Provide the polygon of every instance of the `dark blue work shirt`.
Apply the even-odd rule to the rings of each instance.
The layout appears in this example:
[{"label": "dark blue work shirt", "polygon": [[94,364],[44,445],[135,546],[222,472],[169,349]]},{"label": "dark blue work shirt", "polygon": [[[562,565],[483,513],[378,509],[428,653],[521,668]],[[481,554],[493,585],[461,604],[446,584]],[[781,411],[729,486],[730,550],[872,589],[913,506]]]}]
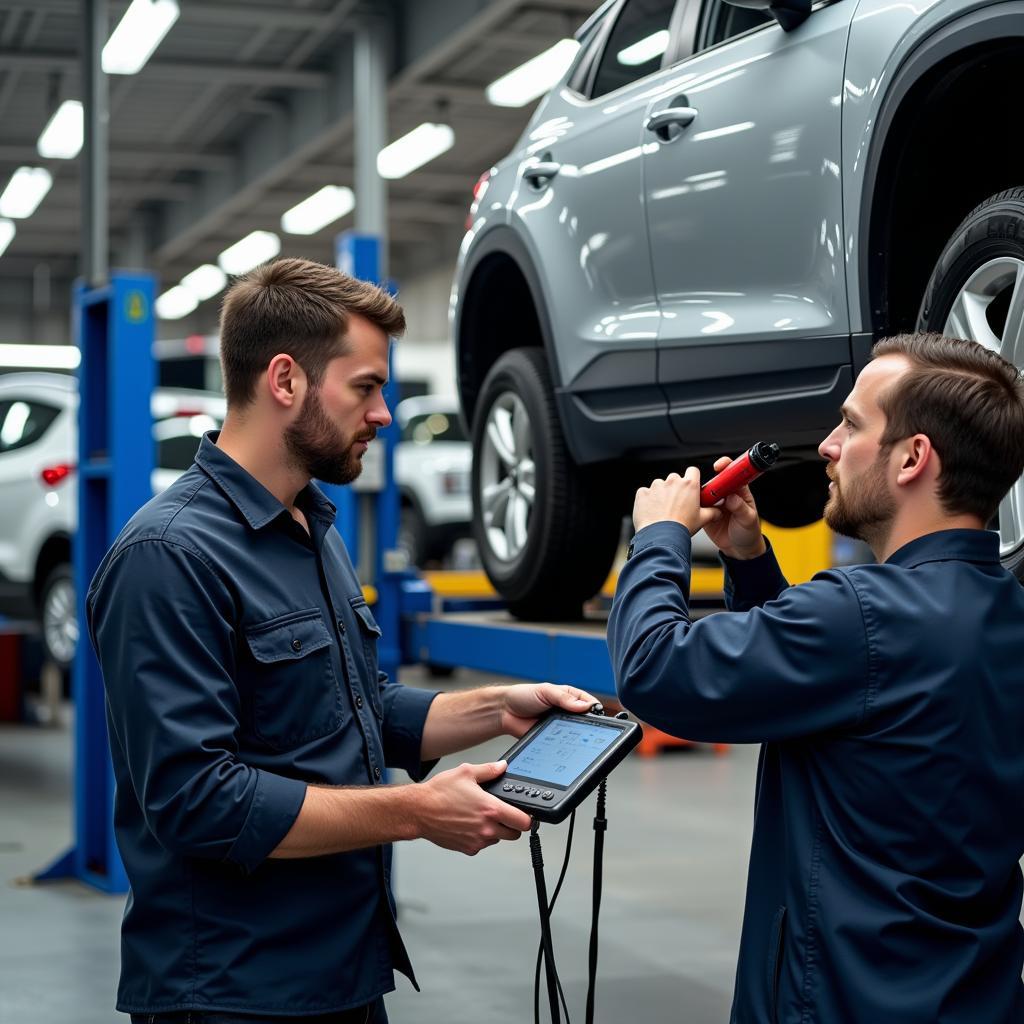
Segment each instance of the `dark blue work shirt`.
[{"label": "dark blue work shirt", "polygon": [[753,841],[732,1019],[735,1024],[1006,1024],[1024,1021],[1021,857],[1024,851],[1024,590],[1000,564],[995,533],[952,529],[915,539],[880,564],[830,570],[799,586],[788,587],[772,554],[746,562],[727,560],[729,613],[689,620],[690,538],[683,526],[660,522],[639,531],[619,583],[607,633],[621,699],[638,717],[673,734],[704,741],[763,742],[758,770]]},{"label": "dark blue work shirt", "polygon": [[122,971],[117,1008],[128,1013],[194,1009],[311,1015],[365,1004],[394,988],[393,967],[413,976],[395,924],[388,846],[308,859],[267,859],[295,822],[309,783],[352,786],[381,784],[390,765],[422,778],[421,736],[432,694],[392,683],[378,671],[376,626],[340,537],[333,527],[335,508],[313,484],[296,500],[311,527],[308,535],[276,498],[213,443],[216,434],[205,437],[192,468],[132,517],[99,567],[86,600],[90,633],[103,670],[116,787],[115,833],[131,886],[122,929]]}]

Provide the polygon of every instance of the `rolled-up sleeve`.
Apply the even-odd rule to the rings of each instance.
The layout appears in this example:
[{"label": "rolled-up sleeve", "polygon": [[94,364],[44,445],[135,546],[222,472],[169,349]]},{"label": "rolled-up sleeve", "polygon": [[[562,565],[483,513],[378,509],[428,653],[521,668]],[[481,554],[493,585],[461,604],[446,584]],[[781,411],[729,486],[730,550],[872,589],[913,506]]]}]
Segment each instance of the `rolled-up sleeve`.
[{"label": "rolled-up sleeve", "polygon": [[776,598],[759,603],[781,579],[773,558],[749,569],[752,575],[744,580],[744,568],[737,569],[742,602],[754,605],[746,610],[712,614],[693,623],[689,616],[690,538],[685,528],[673,523],[657,523],[637,533],[631,555],[620,575],[609,623],[608,640],[618,693],[625,707],[655,727],[689,739],[713,742],[760,742],[786,739],[854,725],[863,717],[869,685],[869,646],[857,594],[843,573],[832,571],[821,573],[810,582],[782,590]]},{"label": "rolled-up sleeve", "polygon": [[414,781],[420,781],[436,766],[437,760],[423,762],[421,756],[423,731],[429,708],[438,692],[417,689],[389,681],[387,674],[379,673],[379,683],[383,713],[382,740],[387,767],[404,769]]},{"label": "rolled-up sleeve", "polygon": [[233,598],[226,582],[196,553],[170,540],[152,539],[133,542],[109,559],[91,587],[86,606],[90,633],[103,673],[112,739],[122,753],[127,775],[149,830],[166,850],[184,855],[229,861],[251,872],[276,848],[294,823],[305,797],[306,783],[253,768],[238,759],[240,698],[232,677],[234,666]]}]

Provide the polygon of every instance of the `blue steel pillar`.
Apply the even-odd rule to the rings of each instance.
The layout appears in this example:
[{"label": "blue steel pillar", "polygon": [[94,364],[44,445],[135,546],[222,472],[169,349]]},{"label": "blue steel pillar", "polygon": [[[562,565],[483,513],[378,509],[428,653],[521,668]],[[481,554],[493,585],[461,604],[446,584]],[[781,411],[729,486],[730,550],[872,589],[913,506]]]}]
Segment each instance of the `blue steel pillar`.
[{"label": "blue steel pillar", "polygon": [[85,621],[85,595],[94,572],[124,524],[152,495],[151,478],[154,460],[150,398],[156,380],[152,351],[155,334],[153,314],[154,280],[149,274],[114,272],[108,285],[91,289],[80,283],[74,293],[73,329],[81,354],[79,375],[78,528],[74,544],[74,564],[80,636],[72,677],[75,706],[75,846],[36,880],[75,877],[107,892],[125,892],[129,886],[113,835],[113,776],[109,752],[102,676],[88,637]]},{"label": "blue steel pillar", "polygon": [[[393,422],[390,426],[378,432],[375,445],[379,445],[383,464],[383,489],[371,495],[358,494],[358,487],[320,485],[339,509],[336,524],[357,567],[361,550],[372,551],[372,565],[363,566],[363,582],[372,582],[379,594],[375,613],[383,633],[379,646],[380,668],[395,680],[401,659],[399,601],[400,574],[392,573],[387,554],[396,548],[398,530],[399,500],[394,478],[394,450],[400,434],[397,423]],[[376,236],[348,230],[336,238],[336,265],[344,272],[361,279],[381,284],[380,245]],[[389,355],[389,382],[384,389],[384,397],[389,409],[394,412],[399,396],[392,351]],[[366,501],[370,501],[372,513],[361,522],[361,510]],[[363,529],[372,530],[372,537],[362,536]]]}]

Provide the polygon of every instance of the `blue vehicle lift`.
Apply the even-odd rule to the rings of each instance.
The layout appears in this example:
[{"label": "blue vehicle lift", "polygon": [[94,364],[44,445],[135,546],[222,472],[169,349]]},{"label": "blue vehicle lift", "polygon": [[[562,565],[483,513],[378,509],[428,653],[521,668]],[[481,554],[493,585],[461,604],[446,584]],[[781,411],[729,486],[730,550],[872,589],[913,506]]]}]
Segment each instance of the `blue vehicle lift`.
[{"label": "blue vehicle lift", "polygon": [[35,880],[76,878],[109,893],[126,892],[128,884],[112,831],[114,778],[109,753],[102,677],[85,627],[85,593],[95,570],[124,524],[152,495],[153,446],[150,401],[155,381],[153,304],[155,287],[152,275],[114,271],[108,284],[94,289],[78,284],[73,297],[73,331],[81,353],[79,375],[78,528],[73,551],[80,640],[71,674],[75,705],[74,846]]}]

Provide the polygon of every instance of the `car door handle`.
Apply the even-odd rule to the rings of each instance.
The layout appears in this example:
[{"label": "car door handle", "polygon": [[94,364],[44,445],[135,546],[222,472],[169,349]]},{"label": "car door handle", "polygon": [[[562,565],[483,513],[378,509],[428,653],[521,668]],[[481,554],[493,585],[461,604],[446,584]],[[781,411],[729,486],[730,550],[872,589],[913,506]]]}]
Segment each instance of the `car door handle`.
[{"label": "car door handle", "polygon": [[673,138],[678,136],[678,132],[672,134],[671,129],[676,128],[681,129],[691,124],[697,116],[698,112],[695,108],[687,106],[680,106],[676,107],[669,107],[650,115],[644,122],[645,129],[656,134],[665,141],[669,141]]},{"label": "car door handle", "polygon": [[542,161],[528,167],[523,173],[523,176],[535,186],[539,186],[559,173],[561,166],[559,163],[548,161]]}]

